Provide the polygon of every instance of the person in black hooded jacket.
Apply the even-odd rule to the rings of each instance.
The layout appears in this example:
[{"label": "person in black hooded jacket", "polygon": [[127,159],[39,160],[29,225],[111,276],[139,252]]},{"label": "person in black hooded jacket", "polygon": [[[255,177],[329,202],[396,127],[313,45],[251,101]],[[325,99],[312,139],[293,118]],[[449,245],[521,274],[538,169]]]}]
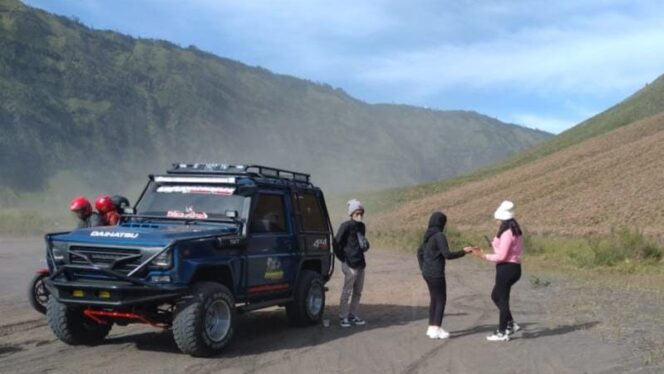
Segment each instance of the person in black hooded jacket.
[{"label": "person in black hooded jacket", "polygon": [[446,298],[445,261],[455,259],[462,257],[467,253],[472,252],[472,247],[467,247],[460,251],[450,251],[447,239],[443,231],[446,225],[447,217],[441,212],[435,212],[430,217],[427,231],[424,235],[422,244],[418,250],[418,260],[422,274],[428,286],[430,297],[429,320],[429,325],[426,335],[433,339],[444,339],[449,337],[449,333],[441,327],[445,308]]},{"label": "person in black hooded jacket", "polygon": [[365,256],[365,252],[369,250],[370,245],[366,237],[366,228],[363,222],[364,212],[364,208],[359,200],[353,199],[348,202],[348,213],[350,220],[342,223],[335,238],[335,242],[340,256],[338,257],[342,263],[342,271],[344,275],[344,280],[343,287],[340,298],[339,314],[341,327],[349,327],[352,325],[364,325],[366,322],[358,316],[358,312],[361,295],[363,290],[366,264]]}]

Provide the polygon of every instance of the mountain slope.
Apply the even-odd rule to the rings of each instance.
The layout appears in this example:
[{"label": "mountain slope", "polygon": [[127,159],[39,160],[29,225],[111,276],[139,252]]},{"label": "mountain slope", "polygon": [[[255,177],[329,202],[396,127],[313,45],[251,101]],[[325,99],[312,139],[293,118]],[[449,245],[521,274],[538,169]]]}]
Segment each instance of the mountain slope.
[{"label": "mountain slope", "polygon": [[614,228],[628,227],[641,229],[647,234],[664,235],[664,164],[664,112],[623,126],[511,169],[403,203],[391,210],[383,212],[375,221],[374,229],[381,231],[404,229],[421,229],[431,211],[440,209],[446,212],[451,223],[457,227],[481,229],[490,232],[495,230],[492,213],[503,199],[512,199],[516,204],[518,218],[530,232],[568,234],[606,233]]},{"label": "mountain slope", "polygon": [[245,163],[260,163],[312,172],[316,183],[333,190],[372,189],[419,183],[452,177],[499,160],[548,138],[550,134],[503,123],[477,113],[456,111],[434,111],[399,105],[367,105],[330,86],[281,75],[202,52],[193,47],[181,48],[167,42],[132,38],[113,32],[92,30],[77,22],[28,7],[14,0],[0,0],[0,185],[19,190],[39,190],[55,175],[63,171],[75,171],[91,183],[116,191],[126,188],[127,181],[142,180],[146,172],[159,172],[174,161],[223,161]]},{"label": "mountain slope", "polygon": [[634,94],[609,109],[550,139],[527,151],[522,152],[493,168],[495,170],[503,170],[515,167],[538,158],[548,155],[600,135],[642,119],[664,112],[664,74]]}]

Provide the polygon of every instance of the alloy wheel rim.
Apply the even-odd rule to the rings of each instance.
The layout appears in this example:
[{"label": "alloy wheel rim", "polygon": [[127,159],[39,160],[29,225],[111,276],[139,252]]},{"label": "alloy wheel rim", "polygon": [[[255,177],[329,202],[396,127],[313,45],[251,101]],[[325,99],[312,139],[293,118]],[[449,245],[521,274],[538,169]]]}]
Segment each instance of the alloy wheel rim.
[{"label": "alloy wheel rim", "polygon": [[322,309],[323,303],[323,292],[322,288],[318,283],[314,283],[309,289],[305,302],[307,311],[310,317],[314,318],[318,316]]},{"label": "alloy wheel rim", "polygon": [[207,336],[214,342],[219,342],[223,340],[229,332],[231,324],[231,311],[229,305],[222,300],[216,300],[206,309],[205,324],[205,331]]}]

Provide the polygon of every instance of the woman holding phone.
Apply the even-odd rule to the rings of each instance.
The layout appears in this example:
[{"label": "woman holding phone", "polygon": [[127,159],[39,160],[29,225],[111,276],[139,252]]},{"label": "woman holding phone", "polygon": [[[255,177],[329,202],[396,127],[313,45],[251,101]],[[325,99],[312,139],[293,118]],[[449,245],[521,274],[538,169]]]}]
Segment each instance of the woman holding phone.
[{"label": "woman holding phone", "polygon": [[509,341],[511,336],[521,328],[514,320],[510,308],[510,299],[511,287],[521,278],[521,265],[524,242],[522,230],[514,217],[514,204],[510,201],[503,201],[493,215],[499,227],[496,236],[490,243],[494,253],[486,254],[478,247],[474,248],[473,253],[479,257],[496,264],[496,273],[495,284],[491,296],[493,301],[499,309],[499,321],[498,330],[486,338],[490,341]]}]

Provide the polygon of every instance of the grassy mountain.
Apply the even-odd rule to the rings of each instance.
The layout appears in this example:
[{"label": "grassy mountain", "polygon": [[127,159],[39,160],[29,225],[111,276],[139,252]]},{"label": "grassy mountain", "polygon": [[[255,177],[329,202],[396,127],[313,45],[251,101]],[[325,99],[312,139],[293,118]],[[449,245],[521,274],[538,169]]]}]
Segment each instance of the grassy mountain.
[{"label": "grassy mountain", "polygon": [[[558,136],[497,166],[465,178],[401,191],[406,197],[399,203],[388,207],[380,214],[375,225],[376,230],[384,232],[421,229],[431,211],[440,209],[448,213],[451,222],[460,228],[477,229],[490,233],[495,230],[492,215],[494,210],[503,199],[512,199],[516,205],[519,218],[531,232],[546,234],[590,235],[608,233],[615,229],[634,228],[651,235],[664,236],[664,167],[664,78],[660,77],[630,98]],[[375,199],[383,199],[397,192],[393,191],[377,195]]]},{"label": "grassy mountain", "polygon": [[504,158],[548,138],[550,134],[503,123],[473,112],[429,110],[399,105],[369,105],[351,97],[339,89],[271,72],[203,52],[194,47],[182,48],[164,41],[131,38],[114,32],[93,30],[75,21],[28,7],[15,0],[0,0],[0,185],[16,190],[40,190],[58,173],[73,173],[82,177],[90,184],[106,187],[106,191],[121,191],[130,182],[142,183],[146,172],[159,172],[175,161],[222,161],[245,163],[260,163],[312,172],[316,182],[332,190],[372,189],[438,180],[462,174]]}]

